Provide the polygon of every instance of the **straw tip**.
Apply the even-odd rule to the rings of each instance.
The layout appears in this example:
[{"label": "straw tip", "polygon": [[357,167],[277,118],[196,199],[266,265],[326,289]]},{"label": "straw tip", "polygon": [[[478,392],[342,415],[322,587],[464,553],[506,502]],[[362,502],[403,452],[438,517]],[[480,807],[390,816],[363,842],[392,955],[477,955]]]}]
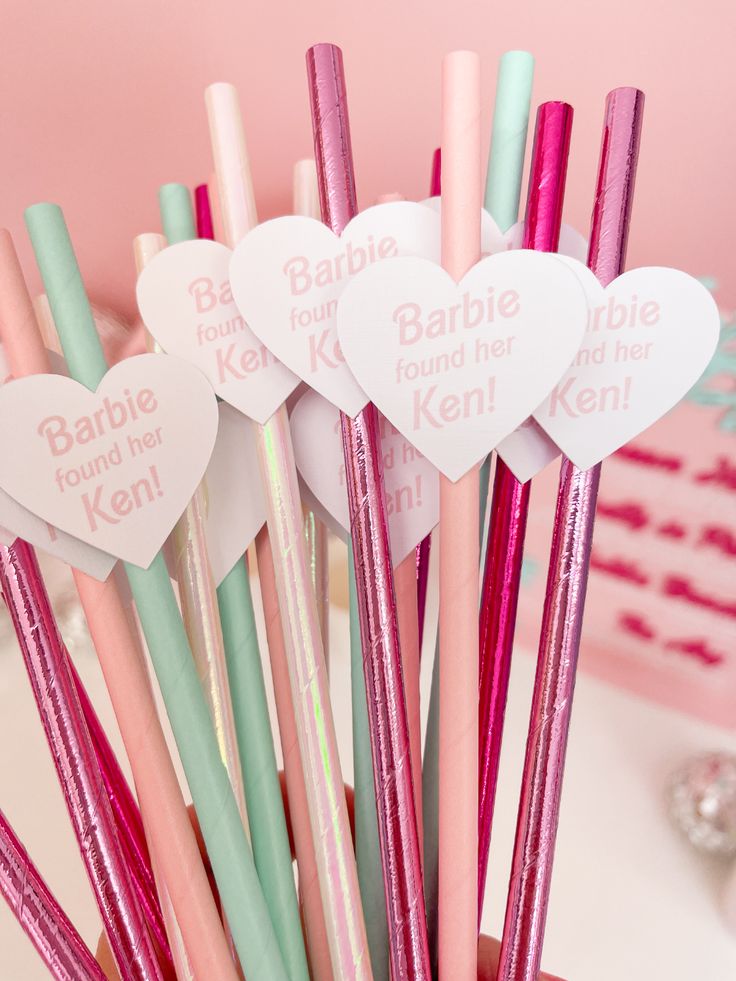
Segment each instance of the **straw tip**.
[{"label": "straw tip", "polygon": [[327,56],[334,57],[342,57],[342,49],[337,45],[331,42],[318,42],[308,48],[307,53],[307,59],[313,58],[315,59]]},{"label": "straw tip", "polygon": [[174,197],[186,196],[189,197],[189,190],[187,186],[179,182],[169,182],[160,186],[158,194],[160,199]]},{"label": "straw tip", "polygon": [[40,202],[27,207],[24,212],[24,219],[26,227],[32,239],[36,232],[43,233],[52,228],[66,228],[63,212],[59,205],[48,202]]},{"label": "straw tip", "polygon": [[459,49],[446,53],[442,61],[446,65],[468,66],[480,64],[480,54],[476,51],[465,49]]},{"label": "straw tip", "polygon": [[534,67],[535,59],[531,52],[521,49],[512,49],[503,53],[501,57],[501,63],[509,65],[513,64],[514,66],[532,68]]}]

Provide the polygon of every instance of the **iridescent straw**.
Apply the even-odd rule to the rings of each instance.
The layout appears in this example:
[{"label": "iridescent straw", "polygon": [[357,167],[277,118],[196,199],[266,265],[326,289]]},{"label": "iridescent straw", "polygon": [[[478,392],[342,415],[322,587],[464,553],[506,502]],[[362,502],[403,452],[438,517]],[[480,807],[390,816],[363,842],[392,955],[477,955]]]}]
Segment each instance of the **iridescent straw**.
[{"label": "iridescent straw", "polygon": [[32,943],[53,978],[57,981],[106,981],[104,973],[69,919],[54,897],[17,837],[4,814],[0,810],[0,891],[18,922]]},{"label": "iridescent straw", "polygon": [[[219,753],[219,749],[163,555],[160,551],[146,571],[127,562],[125,569],[175,737],[224,910],[237,947],[238,954],[249,981],[286,981],[287,976],[236,802]],[[108,370],[64,218],[58,206],[40,203],[26,210],[26,221],[71,376],[94,391]]]},{"label": "iridescent straw", "polygon": [[[419,628],[419,643],[420,655],[423,641],[426,603],[431,544],[431,534],[428,534],[416,547],[417,609]],[[430,183],[430,197],[441,195],[441,148],[436,148],[433,154]]]},{"label": "iridescent straw", "polygon": [[[269,714],[247,562],[244,556],[236,563],[217,588],[217,594],[245,792],[254,858],[287,970],[292,981],[309,976],[293,870],[291,852]],[[197,188],[197,235],[214,234],[208,185]],[[307,838],[311,844],[308,827]]]},{"label": "iridescent straw", "polygon": [[68,656],[58,631],[33,549],[19,538],[11,547],[0,546],[0,587],[11,616],[80,850],[122,981],[157,981],[162,977],[144,919],[118,839],[111,808],[104,787],[98,763],[69,666]]},{"label": "iridescent straw", "polygon": [[[201,484],[175,526],[170,539],[177,578],[183,620],[217,737],[221,758],[227,771],[247,835],[249,830],[242,771],[239,753],[215,583],[209,559],[205,529],[207,505],[205,485]],[[197,238],[189,191],[182,184],[166,184],[159,189],[159,205],[165,241],[170,245]],[[136,270],[139,275],[154,255],[153,247],[139,248],[142,239],[138,237],[135,248]],[[152,246],[159,239],[147,236],[145,241]]]},{"label": "iridescent straw", "polygon": [[[304,507],[304,524],[308,563],[311,577],[316,596],[326,663],[329,672],[329,583],[328,532],[326,526],[311,509]],[[319,194],[316,167],[313,158],[297,161],[294,167],[293,180],[293,214],[320,219]]]},{"label": "iridescent straw", "polygon": [[[440,475],[439,749],[438,973],[440,981],[477,981],[477,936],[475,925],[477,906],[477,788],[478,648],[479,482],[477,465],[455,483]],[[448,54],[443,61],[442,94],[442,266],[458,282],[480,258],[481,181],[480,164],[480,58],[473,52],[461,51]]]},{"label": "iridescent straw", "polygon": [[[383,480],[378,414],[371,404],[353,419],[341,413],[353,552],[364,661],[364,669],[389,930],[392,978],[396,981],[431,978],[416,813],[414,805],[407,712],[404,695]],[[339,235],[357,211],[342,54],[335,45],[320,44],[308,49],[307,64],[323,222]]]},{"label": "iridescent straw", "polygon": [[[520,483],[501,459],[497,458],[496,463],[480,608],[479,782],[478,849],[478,925],[481,920],[511,663],[531,481]],[[523,248],[548,252],[556,252],[559,242],[573,111],[566,103],[546,102],[538,109],[528,188],[523,243]]]},{"label": "iridescent straw", "polygon": [[[205,530],[206,512],[206,489],[200,484],[170,534],[169,541],[178,588],[182,618],[216,735],[221,757],[235,797],[245,833],[249,838],[249,826],[241,768],[215,584],[209,560]],[[159,189],[159,203],[164,235],[142,234],[134,239],[134,254],[137,276],[166,245],[195,238],[194,219],[188,189],[182,184],[166,184]],[[148,333],[145,340],[149,351],[160,353],[162,349]],[[225,929],[229,941],[232,937],[226,920]],[[238,959],[233,945],[232,956]]]},{"label": "iridescent straw", "polygon": [[[162,878],[197,979],[207,979],[213,971],[227,981],[237,980],[197,842],[160,723],[139,633],[113,575],[104,584],[74,569],[73,576],[130,763],[155,873]],[[9,234],[0,231],[0,332],[11,371],[16,376],[50,371],[50,363],[39,329],[41,322],[34,321],[26,285]],[[48,304],[38,304],[43,313],[44,336],[55,349],[59,341]],[[175,943],[176,931],[168,917],[167,928],[174,956],[178,953]],[[169,912],[163,890],[161,895],[164,917]]]},{"label": "iridescent straw", "polygon": [[[264,425],[256,427],[259,458],[267,505],[267,518],[301,759],[305,774],[308,807],[317,862],[318,875],[334,973],[339,978],[371,978],[371,973],[346,801],[337,747],[317,605],[307,563],[301,503],[286,406],[282,405]],[[233,86],[221,83],[208,87],[206,97],[226,244],[233,248],[257,222],[254,196],[237,95]]]},{"label": "iridescent straw", "polygon": [[[541,961],[566,750],[587,583],[600,464],[583,472],[563,457],[561,469],[534,690],[498,976],[498,981],[536,981]],[[623,272],[639,148],[644,99],[643,93],[633,88],[619,88],[608,94],[590,240],[588,264],[604,287]]]},{"label": "iridescent straw", "polygon": [[268,649],[270,661],[290,820],[298,871],[299,889],[310,967],[314,981],[332,981],[333,974],[329,942],[321,896],[315,847],[312,837],[304,771],[303,772],[281,618],[278,601],[273,557],[267,528],[263,527],[256,537],[257,564]]}]

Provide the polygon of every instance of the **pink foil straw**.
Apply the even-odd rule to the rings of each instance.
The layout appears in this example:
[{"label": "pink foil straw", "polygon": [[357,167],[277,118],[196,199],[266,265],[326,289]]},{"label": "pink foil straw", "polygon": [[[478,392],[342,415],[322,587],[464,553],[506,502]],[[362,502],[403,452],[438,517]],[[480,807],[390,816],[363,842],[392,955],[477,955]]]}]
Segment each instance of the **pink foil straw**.
[{"label": "pink foil straw", "polygon": [[215,234],[211,207],[209,195],[209,189],[207,184],[202,184],[195,187],[194,195],[195,201],[196,225],[197,237],[203,239],[214,240]]},{"label": "pink foil straw", "polygon": [[69,656],[69,665],[80,703],[100,767],[103,782],[111,807],[121,847],[147,924],[163,958],[162,968],[167,977],[174,977],[174,966],[153,873],[140,810],[102,725],[74,665],[73,660]]},{"label": "pink foil straw", "polygon": [[[567,743],[588,576],[600,464],[582,472],[564,457],[561,468],[534,691],[498,976],[498,981],[536,981],[541,962]],[[613,90],[607,99],[588,259],[588,265],[605,287],[623,271],[639,149],[644,100],[643,92],[629,87]]]},{"label": "pink foil straw", "polygon": [[0,891],[18,922],[30,940],[53,978],[57,981],[106,981],[104,973],[69,919],[49,889],[4,815],[0,810]]},{"label": "pink foil straw", "polygon": [[[431,977],[416,813],[414,805],[407,712],[404,694],[382,471],[382,462],[377,411],[370,404],[353,419],[341,413],[341,420],[351,520],[351,533],[362,644],[384,881],[389,928],[390,954],[393,981],[430,981]],[[324,221],[338,236],[357,212],[357,206],[342,56],[340,49],[330,44],[318,44],[308,50],[307,61],[321,208]]]},{"label": "pink foil straw", "polygon": [[34,551],[28,544],[18,539],[11,547],[0,546],[0,588],[9,610],[27,668],[33,691],[83,859],[105,927],[113,956],[123,981],[158,981],[162,977],[129,872],[124,860],[88,727],[84,719],[66,651],[59,635]]},{"label": "pink foil straw", "polygon": [[[497,456],[481,597],[480,621],[479,779],[478,866],[478,925],[482,913],[511,661],[531,482],[520,483]],[[554,253],[558,247],[573,114],[572,107],[562,102],[547,102],[539,107],[531,163],[523,243],[522,248]]]}]

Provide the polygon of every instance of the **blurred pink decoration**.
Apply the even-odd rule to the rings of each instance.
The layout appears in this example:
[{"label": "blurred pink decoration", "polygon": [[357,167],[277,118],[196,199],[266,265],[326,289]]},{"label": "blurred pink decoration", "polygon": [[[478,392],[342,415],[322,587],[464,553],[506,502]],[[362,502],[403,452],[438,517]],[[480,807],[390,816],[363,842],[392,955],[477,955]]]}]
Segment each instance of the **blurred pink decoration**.
[{"label": "blurred pink decoration", "polygon": [[[581,668],[647,698],[729,728],[736,728],[736,500],[736,357],[733,352],[735,323],[726,322],[722,331],[722,342],[710,368],[688,396],[662,420],[604,463],[599,498],[581,655]],[[554,463],[535,481],[528,528],[524,580],[517,633],[520,642],[533,648],[538,632],[557,471]]]}]

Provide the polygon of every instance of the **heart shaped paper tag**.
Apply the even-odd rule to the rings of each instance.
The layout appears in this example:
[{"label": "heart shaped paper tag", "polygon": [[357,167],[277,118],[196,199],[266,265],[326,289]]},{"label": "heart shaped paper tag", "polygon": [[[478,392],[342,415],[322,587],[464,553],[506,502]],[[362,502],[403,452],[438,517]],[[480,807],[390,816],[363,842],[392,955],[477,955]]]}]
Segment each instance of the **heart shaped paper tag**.
[{"label": "heart shaped paper tag", "polygon": [[711,294],[698,280],[678,270],[660,267],[639,268],[623,274],[604,289],[587,268],[574,264],[588,295],[589,321],[582,345],[571,366],[533,414],[538,423],[579,469],[587,469],[614,452],[668,412],[685,395],[706,368],[717,345],[720,328],[718,309]]},{"label": "heart shaped paper tag", "polygon": [[560,377],[578,349],[587,321],[587,301],[576,275],[554,255],[521,250],[500,253],[479,261],[457,285],[443,269],[423,259],[393,258],[364,271],[345,290],[338,306],[338,330],[342,349],[358,381],[387,418],[449,479],[458,480],[531,413]]},{"label": "heart shaped paper tag", "polygon": [[[3,527],[0,539],[3,544],[10,545],[18,537],[75,568],[101,581],[106,580],[117,561],[114,557],[54,527],[20,504],[0,488],[0,523]],[[54,352],[48,351],[53,372],[57,374],[66,374],[66,362]],[[0,347],[0,377],[6,381],[10,380],[4,351]]]},{"label": "heart shaped paper tag", "polygon": [[[484,207],[481,211],[481,250],[483,255],[490,255],[503,251],[523,249],[524,220],[517,222],[503,233],[489,212]],[[587,262],[588,243],[584,236],[569,225],[561,224],[558,252],[582,262]],[[441,215],[441,197],[435,196],[424,200],[422,204]]]},{"label": "heart shaped paper tag", "polygon": [[146,326],[165,351],[181,357],[195,365],[205,374],[220,397],[246,415],[264,424],[300,382],[255,336],[244,320],[232,297],[229,280],[231,250],[219,243],[207,240],[193,240],[170,246],[154,257],[141,273],[137,286],[137,297],[142,318]]},{"label": "heart shaped paper tag", "polygon": [[65,377],[36,374],[0,388],[0,486],[17,500],[54,525],[112,555],[147,568],[168,535],[202,477],[212,451],[217,429],[217,406],[210,384],[196,368],[172,356],[150,354],[129,358],[108,371],[96,393]]},{"label": "heart shaped paper tag", "polygon": [[[385,487],[392,560],[395,567],[434,528],[439,519],[439,473],[384,417],[380,417]],[[300,399],[291,414],[291,429],[297,467],[302,478],[316,500],[343,532],[349,530],[349,513],[339,412],[333,405],[311,390]]]},{"label": "heart shaped paper tag", "polygon": [[422,205],[403,201],[373,206],[357,215],[338,238],[326,225],[312,218],[297,216],[278,218],[255,227],[234,250],[230,268],[230,279],[235,302],[256,336],[300,378],[352,418],[370,401],[344,362],[337,337],[336,312],[338,299],[348,282],[365,267],[390,257],[411,255],[439,261],[440,243],[440,224],[437,214]]},{"label": "heart shaped paper tag", "polygon": [[220,403],[218,433],[211,459],[204,478],[208,504],[206,530],[209,558],[215,582],[218,586],[250,546],[266,519],[266,513],[256,449],[253,423],[239,412],[225,403]]}]

